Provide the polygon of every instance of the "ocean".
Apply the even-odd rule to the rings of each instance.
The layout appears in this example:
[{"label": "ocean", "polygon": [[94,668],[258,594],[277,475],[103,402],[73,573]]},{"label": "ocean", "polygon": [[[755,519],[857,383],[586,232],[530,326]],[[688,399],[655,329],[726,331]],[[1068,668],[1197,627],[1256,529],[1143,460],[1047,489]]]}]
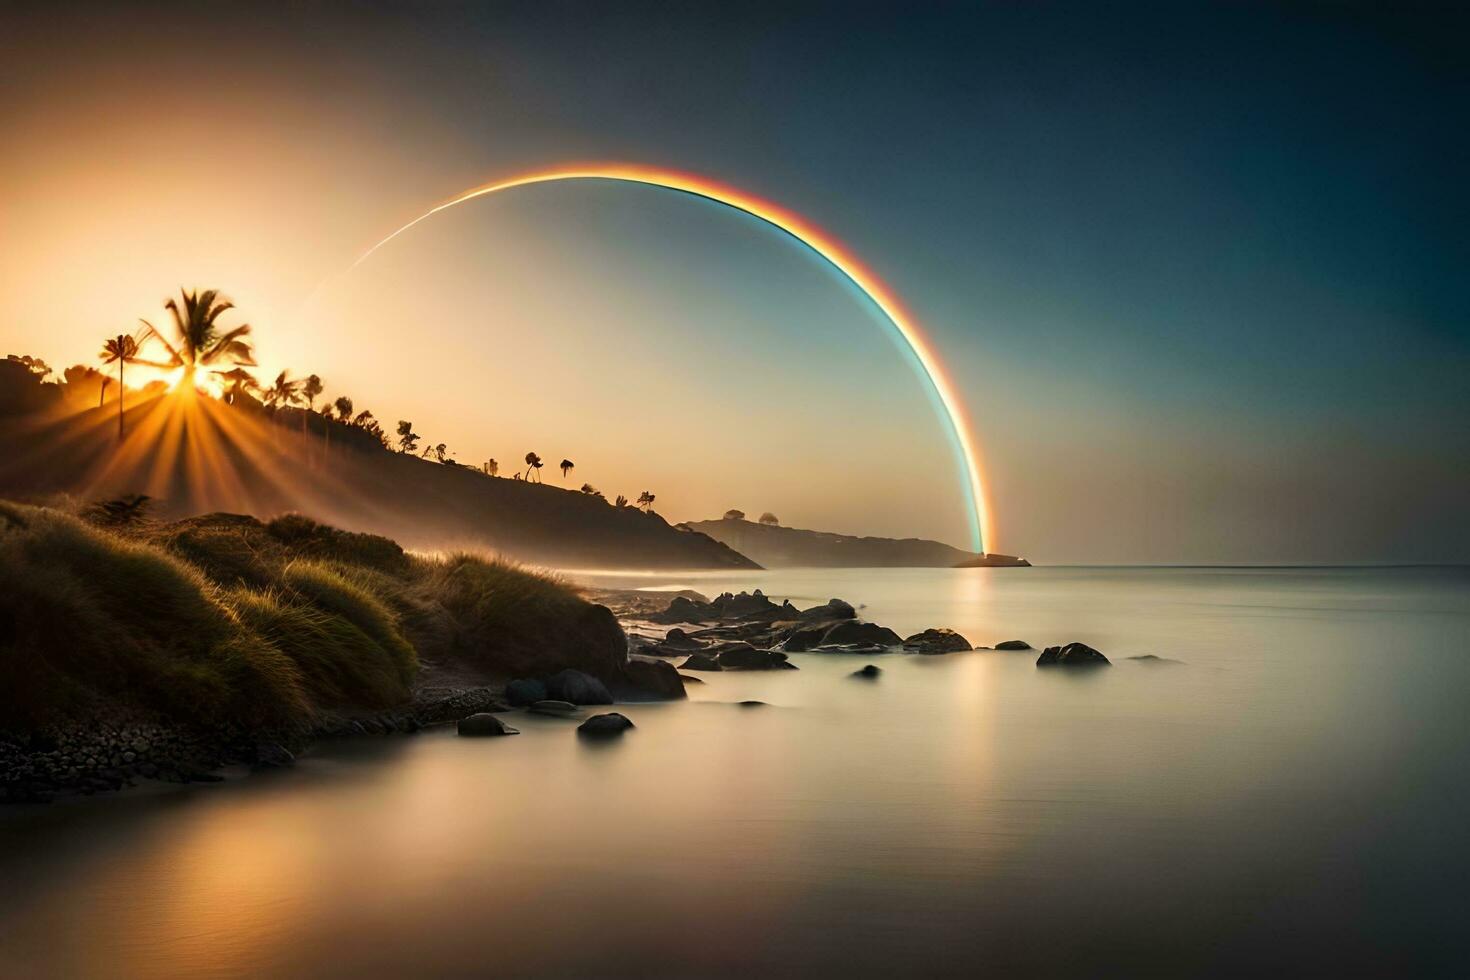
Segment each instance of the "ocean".
[{"label": "ocean", "polygon": [[[1467,975],[1470,962],[1462,941],[1470,871],[1470,569],[1029,568],[828,570],[580,576],[601,585],[716,592],[756,588],[804,606],[840,596],[900,634],[951,626],[977,644],[1087,642],[1113,660],[1105,670],[1037,669],[1035,651],[873,656],[793,654],[800,671],[701,674],[687,702],[622,706],[637,727],[614,742],[579,741],[567,720],[510,713],[517,738],[461,739],[445,728],[407,737],[322,742],[293,768],[207,786],[151,788],[116,796],[0,812],[0,975],[22,977],[334,977],[1291,976]],[[874,681],[849,676],[868,662],[883,669]]]}]

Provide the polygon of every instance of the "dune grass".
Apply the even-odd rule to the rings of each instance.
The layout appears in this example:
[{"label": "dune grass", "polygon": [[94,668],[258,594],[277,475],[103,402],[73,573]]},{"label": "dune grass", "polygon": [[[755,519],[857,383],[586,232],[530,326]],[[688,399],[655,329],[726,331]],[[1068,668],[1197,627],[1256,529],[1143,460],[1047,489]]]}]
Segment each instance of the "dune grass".
[{"label": "dune grass", "polygon": [[0,728],[28,729],[83,717],[102,708],[121,708],[155,717],[202,725],[301,726],[325,709],[384,709],[407,700],[422,656],[484,658],[502,647],[530,650],[558,619],[577,618],[591,608],[562,582],[504,563],[461,554],[435,560],[407,555],[390,539],[342,531],[293,515],[263,524],[248,517],[213,515],[161,527],[102,528],[59,510],[0,501]]}]

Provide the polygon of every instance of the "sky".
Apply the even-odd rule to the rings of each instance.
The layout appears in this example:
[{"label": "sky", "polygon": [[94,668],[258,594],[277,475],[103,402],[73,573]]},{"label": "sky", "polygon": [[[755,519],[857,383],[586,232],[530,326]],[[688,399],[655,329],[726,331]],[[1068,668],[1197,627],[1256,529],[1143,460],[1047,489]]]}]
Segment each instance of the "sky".
[{"label": "sky", "polygon": [[1469,76],[1462,46],[1470,18],[1447,5],[740,4],[80,5],[7,3],[0,7],[0,346],[60,365],[92,361],[101,338],[151,317],[178,286],[218,286],[254,327],[263,372],[311,372],[390,423],[401,417],[472,465],[494,456],[506,470],[528,450],[578,464],[569,481],[633,497],[648,488],[671,521],[771,510],[789,525],[967,543],[961,471],[924,381],[864,300],[813,256],[751,219],[662,190],[595,183],[524,189],[438,215],[353,269],[361,252],[430,205],[487,180],[570,161],[617,160],[697,172],[779,203],[839,237],[895,290],[931,336],[974,422],[996,533],[988,548],[1053,563],[1470,562],[1470,304],[1465,300]]}]

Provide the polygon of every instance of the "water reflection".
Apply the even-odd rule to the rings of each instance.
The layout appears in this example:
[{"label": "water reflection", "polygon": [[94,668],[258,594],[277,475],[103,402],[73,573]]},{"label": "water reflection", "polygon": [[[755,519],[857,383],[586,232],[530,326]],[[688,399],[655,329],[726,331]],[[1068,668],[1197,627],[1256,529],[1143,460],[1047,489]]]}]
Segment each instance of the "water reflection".
[{"label": "water reflection", "polygon": [[[1020,635],[1038,645],[1080,638],[1116,657],[1113,668],[1083,673],[1035,668],[1035,653],[985,651],[953,656],[799,657],[800,672],[707,674],[687,703],[620,706],[638,727],[613,740],[581,740],[568,720],[516,714],[516,739],[458,739],[450,732],[325,744],[290,771],[192,790],[0,814],[0,975],[41,976],[675,976],[1035,973],[1449,972],[1468,858],[1459,819],[1470,803],[1460,769],[1470,738],[1458,693],[1466,688],[1470,606],[1463,579],[1027,570],[1027,578],[961,573],[792,573],[790,592],[868,600],[870,617],[904,632],[949,624],[982,644]],[[1177,656],[1189,665],[1162,671],[1120,658],[1145,651]],[[884,669],[877,681],[858,684],[847,675],[870,660]],[[758,584],[780,597],[783,580],[768,572]]]}]

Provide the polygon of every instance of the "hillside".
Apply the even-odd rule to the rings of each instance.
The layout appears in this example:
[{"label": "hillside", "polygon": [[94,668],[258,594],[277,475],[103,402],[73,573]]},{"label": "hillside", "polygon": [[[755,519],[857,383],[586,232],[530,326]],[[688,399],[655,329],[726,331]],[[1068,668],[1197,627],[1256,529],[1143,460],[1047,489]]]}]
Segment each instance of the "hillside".
[{"label": "hillside", "polygon": [[363,429],[299,409],[266,410],[250,399],[232,406],[200,395],[172,396],[156,390],[129,393],[125,413],[126,439],[118,445],[116,401],[98,407],[95,387],[89,397],[68,397],[65,385],[43,384],[12,370],[0,371],[0,496],[41,501],[64,494],[87,502],[141,492],[154,498],[154,514],[169,519],[220,510],[269,517],[296,510],[347,529],[388,536],[413,549],[487,548],[522,561],[562,568],[756,568],[757,564],[707,536],[671,526],[657,514],[614,505],[601,497],[547,485],[487,476],[477,470],[386,450]]},{"label": "hillside", "polygon": [[756,523],[745,520],[722,519],[691,523],[686,526],[723,543],[767,567],[919,567],[1026,566],[1029,562],[1011,556],[978,555],[931,540],[861,537]]}]

